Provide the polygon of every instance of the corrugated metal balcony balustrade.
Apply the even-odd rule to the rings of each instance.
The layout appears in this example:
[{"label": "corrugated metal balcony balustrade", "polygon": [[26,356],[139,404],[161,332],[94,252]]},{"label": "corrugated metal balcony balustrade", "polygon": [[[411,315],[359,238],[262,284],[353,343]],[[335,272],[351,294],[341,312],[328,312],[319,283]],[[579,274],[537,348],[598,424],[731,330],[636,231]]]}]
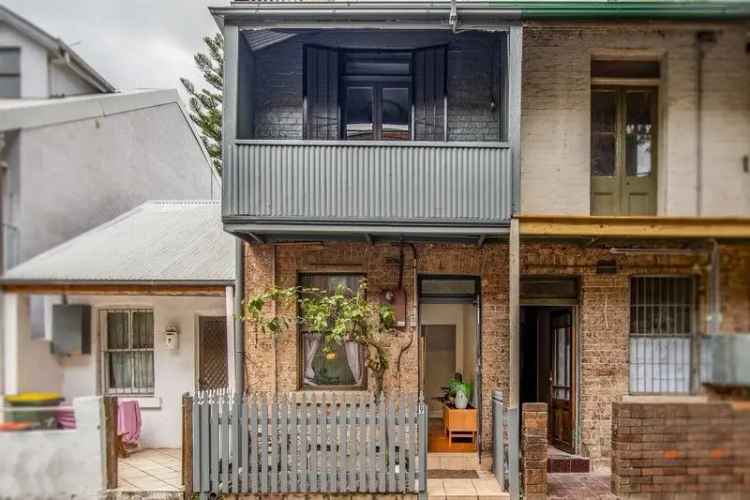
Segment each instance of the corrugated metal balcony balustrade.
[{"label": "corrugated metal balcony balustrade", "polygon": [[332,141],[237,141],[225,152],[223,216],[226,224],[251,223],[301,223],[395,225],[496,226],[506,224],[511,216],[513,184],[511,149],[500,143],[421,143],[415,142],[377,143]]}]

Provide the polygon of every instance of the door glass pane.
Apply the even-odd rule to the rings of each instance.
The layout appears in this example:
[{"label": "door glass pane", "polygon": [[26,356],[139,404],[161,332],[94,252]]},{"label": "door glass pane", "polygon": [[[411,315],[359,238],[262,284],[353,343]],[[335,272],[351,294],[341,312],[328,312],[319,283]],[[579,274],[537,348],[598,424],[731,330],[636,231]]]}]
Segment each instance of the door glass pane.
[{"label": "door glass pane", "polygon": [[630,92],[626,93],[625,155],[626,173],[629,176],[644,177],[650,175],[652,171],[652,155],[653,137],[652,106],[654,95],[652,90],[643,92]]},{"label": "door glass pane", "polygon": [[346,94],[346,139],[367,140],[374,139],[373,104],[373,87],[348,87]]},{"label": "door glass pane", "polygon": [[407,88],[382,88],[382,118],[383,128],[382,135],[383,140],[409,140],[409,127],[410,109],[409,92]]},{"label": "door glass pane", "polygon": [[107,313],[107,349],[125,349],[129,348],[128,331],[128,318],[129,314],[126,310],[122,312],[111,312]]},{"label": "door glass pane", "polygon": [[591,106],[591,176],[615,176],[615,171],[616,93],[611,91],[593,91]]}]

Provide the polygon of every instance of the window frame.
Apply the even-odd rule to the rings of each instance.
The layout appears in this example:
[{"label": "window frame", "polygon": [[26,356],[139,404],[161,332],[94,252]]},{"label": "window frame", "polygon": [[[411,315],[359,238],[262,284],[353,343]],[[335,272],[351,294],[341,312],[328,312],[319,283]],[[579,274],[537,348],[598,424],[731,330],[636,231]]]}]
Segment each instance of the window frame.
[{"label": "window frame", "polygon": [[[304,377],[304,335],[308,333],[298,326],[297,331],[297,363],[296,363],[298,379],[297,384],[298,390],[311,392],[320,391],[368,391],[368,375],[369,369],[366,364],[366,355],[364,347],[360,346],[360,362],[363,368],[362,379],[360,384],[350,385],[320,385],[312,386],[305,384]],[[303,286],[303,277],[308,276],[351,276],[360,277],[360,280],[367,280],[367,275],[363,272],[299,272],[297,275],[297,283],[300,288]],[[299,305],[297,305],[297,311],[299,316]]]},{"label": "window frame", "polygon": [[[155,375],[156,347],[156,336],[155,317],[153,308],[147,307],[108,307],[100,310],[100,332],[101,372],[102,394],[123,397],[151,397],[155,394],[156,380]],[[135,366],[131,362],[131,385],[126,388],[114,388],[110,386],[110,358],[109,353],[151,352],[151,373],[152,387],[138,388],[134,386],[135,376]],[[109,349],[108,315],[112,313],[128,313],[128,324],[127,328],[128,342],[128,348],[114,349]],[[133,348],[133,317],[134,313],[151,313],[152,322],[152,340],[150,348]]]},{"label": "window frame", "polygon": [[0,95],[0,99],[6,99],[21,98],[23,93],[22,90],[22,72],[21,74],[22,54],[21,47],[15,46],[0,46],[0,56],[4,53],[16,53],[18,60],[18,67],[16,72],[0,72],[0,78],[10,77],[11,78],[17,78],[18,84],[18,96],[4,96]]},{"label": "window frame", "polygon": [[[682,396],[695,394],[699,386],[697,380],[700,358],[698,351],[700,334],[699,320],[700,308],[698,292],[699,281],[697,276],[690,274],[640,274],[630,276],[629,281],[628,295],[629,299],[628,304],[628,394],[635,396]],[[689,313],[690,324],[688,333],[653,333],[633,332],[632,319],[634,305],[633,300],[633,287],[637,280],[646,278],[669,279],[675,279],[688,280],[690,284]],[[687,385],[687,391],[639,391],[633,389],[633,382],[630,371],[632,366],[632,342],[634,338],[641,338],[664,339],[675,338],[688,340]],[[659,304],[660,307],[675,307],[675,303]]]}]

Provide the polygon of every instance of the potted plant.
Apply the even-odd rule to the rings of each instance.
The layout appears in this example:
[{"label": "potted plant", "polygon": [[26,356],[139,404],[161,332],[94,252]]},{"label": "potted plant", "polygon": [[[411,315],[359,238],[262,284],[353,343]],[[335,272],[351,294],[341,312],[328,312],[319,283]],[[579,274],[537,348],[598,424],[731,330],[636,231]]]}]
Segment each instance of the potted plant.
[{"label": "potted plant", "polygon": [[454,404],[457,409],[466,409],[473,393],[473,388],[471,383],[466,383],[461,380],[454,378],[449,381],[448,386],[449,394],[452,398]]}]

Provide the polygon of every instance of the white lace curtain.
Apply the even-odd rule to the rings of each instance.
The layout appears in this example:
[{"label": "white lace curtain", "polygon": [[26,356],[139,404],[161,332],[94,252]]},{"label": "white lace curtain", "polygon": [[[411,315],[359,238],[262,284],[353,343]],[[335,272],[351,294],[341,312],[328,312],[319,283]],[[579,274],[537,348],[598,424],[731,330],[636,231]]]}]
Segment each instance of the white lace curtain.
[{"label": "white lace curtain", "polygon": [[[318,351],[320,349],[322,340],[320,335],[306,334],[304,337],[305,350],[304,355],[304,382],[308,384],[314,384],[315,372],[313,368],[313,362]],[[351,341],[345,341],[344,346],[347,363],[353,376],[355,384],[360,384],[362,380],[362,376],[363,372],[359,344]]]}]

